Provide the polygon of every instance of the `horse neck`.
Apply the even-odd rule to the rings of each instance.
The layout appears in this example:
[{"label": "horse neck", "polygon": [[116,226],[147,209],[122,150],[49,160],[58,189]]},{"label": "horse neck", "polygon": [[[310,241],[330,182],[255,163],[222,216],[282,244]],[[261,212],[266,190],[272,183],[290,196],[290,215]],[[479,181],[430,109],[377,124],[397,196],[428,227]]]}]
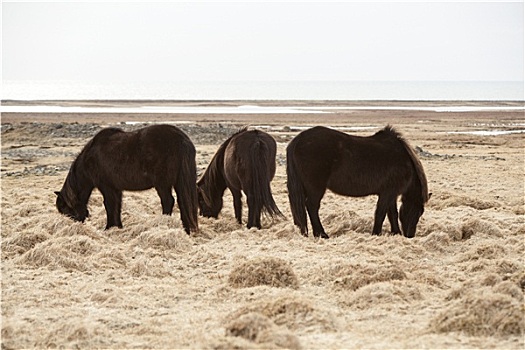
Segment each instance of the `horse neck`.
[{"label": "horse neck", "polygon": [[414,149],[402,138],[399,139],[405,148],[411,160],[413,167],[414,172],[412,178],[412,182],[407,191],[408,192],[415,192],[410,194],[411,198],[418,199],[424,204],[429,200],[428,187],[427,179],[421,162],[416,154]]},{"label": "horse neck", "polygon": [[227,187],[223,169],[224,165],[224,151],[225,147],[221,147],[214,156],[207,169],[199,182],[201,184],[202,188],[213,202],[221,198],[223,194]]},{"label": "horse neck", "polygon": [[402,195],[402,199],[403,203],[410,203],[418,205],[423,205],[427,200],[423,196],[423,191],[420,180],[417,174],[412,175],[412,180],[407,189]]},{"label": "horse neck", "polygon": [[63,188],[67,197],[71,202],[76,203],[83,204],[87,204],[90,196],[94,188],[93,184],[87,177],[84,172],[82,168],[79,164],[77,159],[73,164],[69,172],[64,184]]}]

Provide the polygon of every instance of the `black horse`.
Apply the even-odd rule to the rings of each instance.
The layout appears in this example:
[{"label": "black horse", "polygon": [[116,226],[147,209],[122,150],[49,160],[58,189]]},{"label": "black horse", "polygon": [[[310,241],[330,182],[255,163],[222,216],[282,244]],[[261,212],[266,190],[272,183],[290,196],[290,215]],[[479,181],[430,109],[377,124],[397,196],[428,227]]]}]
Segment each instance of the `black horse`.
[{"label": "black horse", "polygon": [[412,148],[390,125],[370,137],[353,136],[335,130],[318,126],[302,132],[293,139],[287,148],[287,183],[289,199],[294,222],[300,229],[303,235],[308,236],[306,211],[310,218],[314,236],[328,238],[320,221],[319,214],[320,202],[327,188],[337,194],[358,197],[378,194],[378,199],[372,233],[378,236],[381,232],[383,222],[387,214],[393,233],[401,233],[398,223],[397,196],[402,195],[402,204],[399,215],[404,236],[414,237],[419,219],[424,211],[424,205],[429,199],[426,177],[421,163]]},{"label": "black horse", "polygon": [[195,147],[187,135],[177,127],[168,125],[154,125],[130,132],[126,132],[117,128],[107,128],[102,130],[89,141],[72,164],[64,184],[60,192],[55,192],[57,196],[56,205],[59,212],[82,222],[89,216],[87,205],[89,198],[94,188],[98,188],[103,195],[107,218],[106,229],[116,226],[122,229],[121,212],[123,190],[138,191],[155,188],[161,200],[163,214],[171,215],[174,204],[171,187],[175,189],[183,227],[187,233],[198,230],[197,214],[198,210],[196,182],[197,178],[196,172]]},{"label": "black horse", "polygon": [[242,225],[242,190],[246,194],[249,213],[247,227],[254,227],[261,228],[261,212],[265,212],[272,217],[282,215],[274,201],[269,184],[275,175],[276,167],[275,159],[276,155],[276,142],[270,135],[262,131],[244,128],[229,138],[220,146],[198,184],[198,189],[200,213],[204,216],[217,218],[223,206],[223,195],[226,188],[230,188],[234,201],[235,218]]}]

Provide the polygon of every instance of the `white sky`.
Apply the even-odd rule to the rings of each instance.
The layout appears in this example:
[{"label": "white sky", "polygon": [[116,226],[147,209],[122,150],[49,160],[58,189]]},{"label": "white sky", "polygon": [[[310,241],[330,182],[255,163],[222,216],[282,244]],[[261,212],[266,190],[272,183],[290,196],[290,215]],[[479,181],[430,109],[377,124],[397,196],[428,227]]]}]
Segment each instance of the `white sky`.
[{"label": "white sky", "polygon": [[341,3],[281,2],[185,3],[90,2],[26,3],[3,1],[2,6],[2,79],[11,80],[163,81],[244,80],[524,80],[524,2],[483,2],[443,3],[415,2],[405,3],[345,2]]}]

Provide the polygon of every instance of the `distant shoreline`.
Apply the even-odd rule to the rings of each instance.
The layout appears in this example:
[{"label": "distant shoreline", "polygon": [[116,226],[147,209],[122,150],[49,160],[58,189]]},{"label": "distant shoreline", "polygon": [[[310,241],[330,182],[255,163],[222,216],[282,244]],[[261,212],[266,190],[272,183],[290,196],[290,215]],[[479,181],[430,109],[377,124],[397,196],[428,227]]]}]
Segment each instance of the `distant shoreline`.
[{"label": "distant shoreline", "polygon": [[76,99],[72,100],[66,99],[37,99],[33,100],[11,99],[4,99],[0,101],[1,105],[6,106],[45,105],[59,106],[108,105],[116,106],[123,105],[191,105],[198,106],[205,105],[214,106],[231,105],[235,106],[240,105],[253,104],[263,106],[271,105],[286,106],[292,105],[325,106],[354,106],[367,105],[374,106],[387,104],[393,106],[398,106],[404,104],[410,104],[416,106],[488,106],[525,106],[525,100],[384,100],[380,99],[376,100],[329,100],[325,99],[313,100],[305,100],[253,99],[241,100],[237,99],[227,100],[178,100],[156,99]]},{"label": "distant shoreline", "polygon": [[282,124],[294,123],[327,124],[369,123],[373,121],[380,123],[391,123],[395,121],[406,121],[438,119],[443,120],[472,119],[483,120],[505,119],[524,120],[525,101],[416,101],[388,100],[205,100],[18,100],[6,99],[1,101],[0,108],[2,123],[31,122],[102,123],[141,122],[211,122],[249,124],[269,123]]}]

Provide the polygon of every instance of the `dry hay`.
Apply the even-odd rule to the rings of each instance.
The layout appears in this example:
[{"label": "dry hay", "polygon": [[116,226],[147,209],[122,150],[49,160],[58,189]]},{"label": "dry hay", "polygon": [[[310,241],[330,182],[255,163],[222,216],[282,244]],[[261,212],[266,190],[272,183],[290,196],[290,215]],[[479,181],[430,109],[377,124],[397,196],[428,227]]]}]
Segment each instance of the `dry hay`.
[{"label": "dry hay", "polygon": [[277,325],[286,327],[291,330],[299,330],[310,333],[315,332],[335,331],[339,328],[336,318],[329,312],[316,306],[314,307],[311,301],[303,297],[292,294],[286,294],[282,296],[269,299],[265,299],[251,303],[241,308],[227,317],[228,321],[239,319],[241,316],[254,313],[260,314],[268,318]]},{"label": "dry hay", "polygon": [[519,267],[515,273],[511,275],[490,272],[486,272],[466,282],[462,283],[460,287],[453,289],[447,296],[446,300],[454,300],[459,299],[469,294],[481,294],[486,290],[503,294],[506,294],[520,300],[524,297],[523,293],[525,292],[522,287],[519,277],[525,275],[525,268]]},{"label": "dry hay", "polygon": [[525,306],[523,302],[523,295],[518,300],[511,296],[501,293],[497,293],[495,288],[494,292],[479,290],[472,290],[454,302],[431,321],[430,328],[435,332],[462,332],[472,336],[500,336],[519,335],[523,336],[525,332],[525,322],[524,318]]},{"label": "dry hay", "polygon": [[461,235],[460,239],[468,239],[475,235],[485,235],[493,237],[502,237],[503,235],[500,228],[496,225],[488,221],[476,218],[469,218],[462,224],[460,229]]},{"label": "dry hay", "polygon": [[[372,215],[363,217],[352,211],[342,211],[334,210],[332,211],[328,211],[323,217],[322,221],[326,231],[329,232],[329,236],[333,238],[343,235],[355,233],[370,233],[373,226],[373,219]],[[327,209],[332,209],[328,203],[324,203],[322,204],[328,208],[322,208],[327,211]],[[370,206],[371,213],[373,206]]]},{"label": "dry hay", "polygon": [[154,227],[152,228],[140,233],[132,242],[137,246],[139,246],[145,249],[150,248],[153,250],[161,252],[168,251],[172,253],[179,253],[191,250],[192,244],[191,240],[187,234],[181,229],[173,229],[166,227]]},{"label": "dry hay", "polygon": [[445,299],[450,303],[440,314],[431,321],[430,328],[435,332],[462,332],[474,336],[497,336],[522,335],[525,331],[525,312],[524,293],[518,281],[510,279],[505,275],[494,273],[484,273],[475,278],[465,282],[458,288],[451,291]]},{"label": "dry hay", "polygon": [[521,289],[521,290],[525,292],[525,269],[515,273],[512,277],[512,280],[516,282]]},{"label": "dry hay", "polygon": [[67,321],[49,322],[43,327],[36,328],[28,322],[20,322],[17,324],[10,322],[2,326],[2,348],[8,349],[17,348],[15,340],[27,339],[28,334],[36,334],[36,338],[33,347],[36,348],[61,348],[78,349],[95,347],[104,348],[108,347],[108,342],[109,332],[104,327],[94,326],[82,317],[78,317],[73,320]]},{"label": "dry hay", "polygon": [[19,216],[14,216],[10,225],[3,224],[2,231],[3,236],[2,243],[2,250],[3,256],[12,257],[22,254],[32,249],[39,244],[46,241],[60,232],[62,236],[83,234],[92,235],[94,231],[85,230],[82,224],[72,225],[72,222],[65,217],[56,213],[40,212],[31,217]]},{"label": "dry hay", "polygon": [[427,235],[422,241],[422,245],[430,252],[441,252],[439,253],[445,252],[451,243],[450,235],[445,232],[438,231],[434,231]]},{"label": "dry hay", "polygon": [[96,269],[107,270],[112,270],[124,268],[127,266],[127,257],[124,251],[119,247],[108,247],[95,254],[92,260],[93,267]]},{"label": "dry hay", "polygon": [[105,340],[108,336],[107,331],[99,328],[93,328],[89,325],[83,324],[82,320],[78,320],[78,322],[72,323],[62,323],[57,326],[47,330],[47,332],[35,343],[36,347],[43,348],[57,348],[61,344],[67,344],[67,348],[75,348],[79,349],[88,347],[98,343],[100,347],[104,347]]},{"label": "dry hay", "polygon": [[[439,218],[439,221],[433,221],[425,225],[419,225],[422,226],[418,229],[417,236],[421,237],[425,237],[434,233],[442,232],[447,234],[452,241],[459,241],[471,239],[473,237],[489,237],[493,238],[498,237],[504,237],[506,233],[500,226],[494,223],[494,219],[484,219],[472,216],[478,216],[475,211],[473,211],[460,219],[456,218],[450,220],[447,218]],[[503,227],[509,227],[507,222]],[[449,244],[445,240],[444,244]],[[443,236],[441,240],[445,239]]]},{"label": "dry hay", "polygon": [[470,262],[478,260],[489,260],[496,259],[502,256],[505,256],[506,248],[499,244],[489,243],[481,243],[483,244],[478,244],[473,247],[466,252],[460,255],[457,260],[459,262]]},{"label": "dry hay", "polygon": [[142,256],[135,259],[130,268],[131,275],[135,277],[139,277],[146,276],[159,278],[172,277],[172,273],[171,269],[167,266],[167,262],[160,257],[148,258]]},{"label": "dry hay", "polygon": [[349,290],[354,291],[362,287],[373,283],[390,281],[395,280],[403,280],[407,278],[406,273],[396,266],[380,266],[372,264],[369,264],[365,266],[358,264],[354,265],[350,265],[340,268],[336,274],[337,278],[334,283],[334,288],[337,290]]},{"label": "dry hay", "polygon": [[290,264],[283,259],[270,257],[258,257],[242,263],[233,267],[228,279],[229,285],[236,288],[241,288],[252,287],[260,285],[265,285],[282,288],[286,287],[296,289],[300,286],[297,277]]},{"label": "dry hay", "polygon": [[379,282],[367,285],[358,289],[357,291],[341,293],[339,297],[341,304],[358,310],[362,310],[370,308],[382,308],[386,310],[394,310],[401,305],[408,305],[423,298],[420,288],[417,283],[406,281],[393,281],[389,282]]},{"label": "dry hay", "polygon": [[11,257],[15,256],[20,255],[32,249],[38,244],[43,242],[49,239],[50,235],[48,233],[38,230],[34,231],[26,232],[21,233],[2,240],[2,255],[5,257]]},{"label": "dry hay", "polygon": [[484,210],[494,208],[499,208],[502,204],[498,201],[482,199],[477,197],[473,198],[474,197],[465,196],[454,194],[447,192],[441,192],[439,193],[433,193],[432,197],[428,204],[430,208],[440,210],[447,208],[464,206],[472,208],[478,210]]},{"label": "dry hay", "polygon": [[243,314],[229,322],[226,326],[226,335],[228,336],[241,337],[251,342],[257,343],[263,348],[276,348],[297,349],[301,348],[300,343],[297,337],[287,330],[279,327],[267,317],[257,312],[250,312],[252,313]]},{"label": "dry hay", "polygon": [[42,242],[16,259],[16,262],[20,265],[24,265],[36,267],[48,267],[52,269],[57,269],[62,268],[82,271],[86,271],[91,269],[89,262],[90,257],[100,251],[100,245],[90,238],[82,236],[76,237],[59,237]]},{"label": "dry hay", "polygon": [[519,285],[515,282],[511,281],[503,281],[495,286],[494,291],[494,292],[511,296],[513,298],[518,300],[518,301],[523,299],[524,295],[522,290]]},{"label": "dry hay", "polygon": [[[276,202],[288,220],[276,222],[264,221],[262,230],[247,230],[235,221],[231,195],[226,192],[224,209],[217,220],[199,217],[200,232],[188,235],[182,230],[177,205],[171,217],[161,215],[160,201],[155,191],[125,192],[122,213],[124,228],[104,230],[106,218],[102,196],[95,190],[88,206],[92,215],[82,225],[56,213],[54,191],[60,188],[67,173],[61,170],[55,175],[2,176],[2,348],[173,348],[258,349],[281,348],[504,348],[523,349],[523,294],[525,290],[523,195],[516,190],[523,186],[523,141],[518,148],[469,146],[468,152],[495,152],[506,161],[480,161],[473,158],[454,159],[422,158],[433,195],[421,219],[414,239],[387,235],[371,236],[376,197],[347,198],[327,192],[322,202],[320,215],[330,240],[303,237],[293,223],[287,198],[285,166],[279,162],[272,188]],[[449,128],[449,124],[434,122],[419,124],[410,117],[409,137],[433,152],[459,153],[446,134],[435,135],[435,130]],[[219,145],[197,145],[199,166],[203,169]],[[78,142],[57,162],[68,164],[85,142]],[[278,143],[278,158],[284,160],[286,143]],[[2,168],[20,169],[22,165],[6,160]],[[36,156],[28,167],[48,162]],[[50,145],[52,151],[61,155],[63,147]],[[382,231],[390,231],[387,219]],[[55,139],[57,145],[65,144],[65,140]],[[3,152],[11,146],[2,143]]]}]

